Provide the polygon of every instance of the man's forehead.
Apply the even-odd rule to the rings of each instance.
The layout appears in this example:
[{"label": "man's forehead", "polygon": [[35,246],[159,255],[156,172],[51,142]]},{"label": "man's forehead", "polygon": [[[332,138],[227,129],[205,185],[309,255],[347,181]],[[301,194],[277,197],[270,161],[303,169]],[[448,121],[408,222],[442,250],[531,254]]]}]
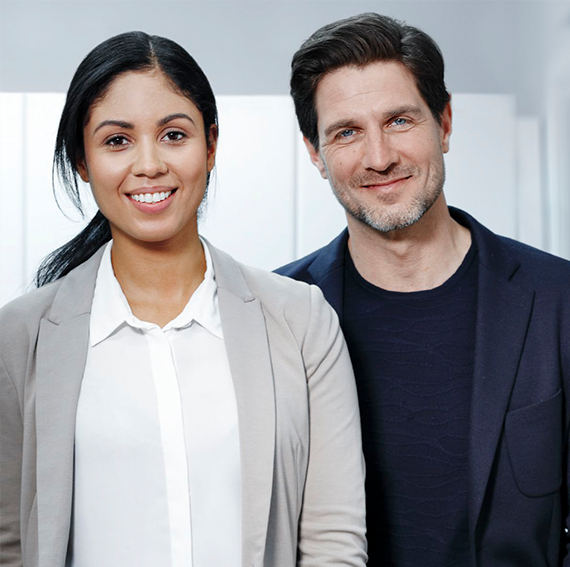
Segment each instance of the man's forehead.
[{"label": "man's forehead", "polygon": [[397,107],[408,106],[424,106],[422,98],[413,75],[402,63],[394,61],[380,61],[361,66],[352,65],[339,68],[326,74],[321,80],[316,91],[315,101],[318,118],[338,113],[353,112],[362,113],[375,108],[383,113],[389,112]]}]

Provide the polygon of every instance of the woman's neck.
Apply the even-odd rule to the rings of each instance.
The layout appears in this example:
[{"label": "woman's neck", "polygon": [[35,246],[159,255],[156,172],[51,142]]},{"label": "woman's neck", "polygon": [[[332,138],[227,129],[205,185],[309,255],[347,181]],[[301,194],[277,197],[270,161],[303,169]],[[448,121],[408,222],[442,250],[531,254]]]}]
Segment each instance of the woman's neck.
[{"label": "woman's neck", "polygon": [[206,269],[206,261],[203,247],[196,233],[181,243],[146,243],[114,235],[114,239],[111,257],[115,275],[135,316],[140,319],[163,327],[183,310],[192,295],[203,280]]}]

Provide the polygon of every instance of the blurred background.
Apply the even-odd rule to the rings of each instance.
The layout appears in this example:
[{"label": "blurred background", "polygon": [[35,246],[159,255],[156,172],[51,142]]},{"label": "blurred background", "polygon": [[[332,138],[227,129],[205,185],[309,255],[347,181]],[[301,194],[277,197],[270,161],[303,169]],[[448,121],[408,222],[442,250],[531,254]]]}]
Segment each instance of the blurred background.
[{"label": "blurred background", "polygon": [[[51,163],[56,129],[69,81],[81,59],[96,45],[114,34],[136,29],[171,38],[186,48],[197,60],[209,78],[219,103],[220,139],[216,170],[201,233],[243,262],[272,270],[327,243],[346,225],[343,213],[327,186],[310,163],[300,137],[288,91],[290,59],[302,42],[324,23],[372,10],[400,19],[429,33],[440,46],[446,62],[446,85],[452,93],[454,124],[450,153],[446,157],[448,203],[464,208],[493,230],[570,259],[570,2],[561,0],[402,0],[396,1],[188,0],[0,0],[0,306],[30,288],[31,279],[42,257],[77,233],[87,223],[60,197],[63,214],[54,203],[51,182]],[[88,206],[87,218],[94,214],[94,204]]]}]

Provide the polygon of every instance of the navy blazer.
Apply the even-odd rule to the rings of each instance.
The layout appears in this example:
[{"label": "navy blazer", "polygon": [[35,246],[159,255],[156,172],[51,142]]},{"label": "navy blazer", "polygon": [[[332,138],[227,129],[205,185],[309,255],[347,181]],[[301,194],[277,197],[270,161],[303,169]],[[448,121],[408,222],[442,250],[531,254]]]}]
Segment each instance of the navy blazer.
[{"label": "navy blazer", "polygon": [[[451,215],[470,230],[478,249],[479,267],[476,339],[469,448],[469,531],[472,565],[480,567],[511,566],[521,567],[570,565],[570,557],[566,559],[568,542],[565,528],[568,523],[568,454],[570,343],[570,262],[493,233],[461,210],[450,208]],[[319,286],[342,320],[344,255],[348,234],[347,229],[328,245],[304,258],[278,269],[278,273]]]}]

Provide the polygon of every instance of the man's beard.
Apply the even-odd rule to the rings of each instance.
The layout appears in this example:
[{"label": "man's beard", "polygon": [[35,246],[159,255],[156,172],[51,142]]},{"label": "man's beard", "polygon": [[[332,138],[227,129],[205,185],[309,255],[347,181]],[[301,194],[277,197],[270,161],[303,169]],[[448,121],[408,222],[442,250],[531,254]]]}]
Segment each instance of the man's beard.
[{"label": "man's beard", "polygon": [[351,179],[349,183],[349,189],[339,188],[327,170],[328,178],[334,194],[347,213],[357,220],[369,226],[379,232],[386,233],[408,227],[418,222],[437,200],[443,189],[445,178],[445,170],[443,158],[439,164],[432,168],[432,173],[426,182],[424,190],[421,194],[413,195],[411,201],[401,206],[387,205],[380,195],[376,204],[367,204],[358,198],[358,192],[366,190],[360,188],[364,185],[371,185],[410,176],[418,178],[421,171],[417,166],[396,166],[381,173],[365,173]]}]

